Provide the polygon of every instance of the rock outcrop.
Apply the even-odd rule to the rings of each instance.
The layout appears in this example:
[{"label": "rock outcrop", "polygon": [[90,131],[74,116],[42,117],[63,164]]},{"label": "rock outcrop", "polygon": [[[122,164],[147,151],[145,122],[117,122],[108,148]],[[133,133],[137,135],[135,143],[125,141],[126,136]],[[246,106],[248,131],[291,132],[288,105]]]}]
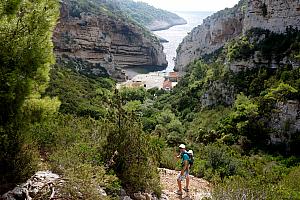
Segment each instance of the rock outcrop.
[{"label": "rock outcrop", "polygon": [[76,15],[73,14],[71,3],[66,0],[62,2],[60,19],[54,33],[53,40],[55,47],[55,53],[59,61],[72,60],[77,60],[81,62],[87,62],[89,65],[81,65],[77,70],[84,70],[96,75],[100,73],[99,71],[104,71],[108,74],[118,79],[124,79],[124,74],[121,68],[128,66],[132,67],[137,66],[167,66],[166,56],[163,52],[163,46],[159,43],[158,39],[142,28],[132,22],[126,21],[120,18],[108,14],[104,12],[92,13],[81,12]]},{"label": "rock outcrop", "polygon": [[[27,182],[16,187],[12,190],[8,192],[1,196],[0,195],[0,199],[7,200],[16,200],[23,199],[30,200],[35,197],[40,196],[41,199],[45,198],[50,199],[54,199],[57,191],[54,190],[54,185],[62,184],[64,182],[59,175],[53,173],[49,171],[39,171],[28,180]],[[46,197],[44,195],[42,198],[41,194],[46,194],[50,195]]]},{"label": "rock outcrop", "polygon": [[290,149],[290,142],[294,139],[295,139],[296,134],[300,132],[300,102],[296,100],[290,100],[286,102],[280,102],[276,104],[276,112],[272,112],[272,117],[270,122],[270,126],[272,127],[274,131],[270,136],[270,142],[273,144],[286,144],[285,148],[288,153]]},{"label": "rock outcrop", "polygon": [[203,24],[193,29],[184,39],[177,49],[177,55],[175,63],[175,69],[179,71],[185,71],[188,64],[206,54],[209,54],[224,46],[225,43],[253,28],[259,28],[268,29],[274,32],[284,32],[288,26],[300,28],[300,4],[299,0],[241,0],[235,7],[218,12],[204,20]]}]

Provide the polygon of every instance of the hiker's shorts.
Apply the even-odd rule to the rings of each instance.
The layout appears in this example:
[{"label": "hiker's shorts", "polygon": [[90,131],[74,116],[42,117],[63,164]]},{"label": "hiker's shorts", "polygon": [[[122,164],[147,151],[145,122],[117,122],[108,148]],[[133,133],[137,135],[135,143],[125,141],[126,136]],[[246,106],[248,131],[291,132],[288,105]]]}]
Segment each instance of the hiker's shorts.
[{"label": "hiker's shorts", "polygon": [[188,177],[189,176],[189,172],[187,169],[182,176],[180,171],[178,175],[177,177],[177,180],[182,181]]}]

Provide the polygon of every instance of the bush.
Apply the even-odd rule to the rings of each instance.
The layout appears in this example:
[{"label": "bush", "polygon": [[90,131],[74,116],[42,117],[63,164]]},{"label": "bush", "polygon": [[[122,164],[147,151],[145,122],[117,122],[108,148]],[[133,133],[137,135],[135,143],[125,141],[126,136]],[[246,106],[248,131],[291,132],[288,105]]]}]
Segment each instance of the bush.
[{"label": "bush", "polygon": [[175,170],[178,166],[179,161],[178,160],[176,157],[177,156],[177,152],[173,149],[175,148],[163,148],[161,154],[160,167],[165,168],[171,169]]},{"label": "bush", "polygon": [[[110,132],[107,138],[106,153],[106,160],[109,161],[111,169],[115,171],[120,179],[123,187],[131,194],[141,191],[153,192],[160,196],[161,192],[160,183],[157,167],[158,167],[156,147],[152,145],[150,136],[145,134],[142,129],[142,126],[137,117],[134,113],[126,113],[118,103],[117,112],[115,118],[113,120],[115,125]],[[120,96],[115,98],[120,101]]]},{"label": "bush", "polygon": [[64,176],[67,181],[60,186],[60,197],[68,199],[84,199],[88,200],[101,199],[108,199],[110,198],[105,196],[101,195],[101,190],[103,188],[116,195],[119,190],[120,190],[120,186],[116,177],[112,175],[107,175],[104,167],[100,166],[93,166],[89,164],[83,164],[77,163],[79,164],[65,170]]},{"label": "bush", "polygon": [[285,197],[285,199],[300,199],[300,167],[295,167],[287,176],[283,178],[283,179],[279,184],[279,190],[281,194],[281,195]]},{"label": "bush", "polygon": [[250,179],[247,178],[236,176],[229,179],[227,179],[222,183],[217,185],[213,190],[212,195],[213,199],[219,200],[222,199],[238,200],[243,199],[248,200],[252,199],[269,200],[276,199],[280,199],[276,194],[276,190],[269,185],[263,184],[255,179],[256,178]]}]

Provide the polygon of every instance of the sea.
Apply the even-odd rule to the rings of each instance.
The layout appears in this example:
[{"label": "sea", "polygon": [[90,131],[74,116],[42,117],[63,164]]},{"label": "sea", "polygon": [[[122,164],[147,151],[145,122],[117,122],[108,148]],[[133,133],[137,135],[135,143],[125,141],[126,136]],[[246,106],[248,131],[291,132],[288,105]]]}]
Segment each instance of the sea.
[{"label": "sea", "polygon": [[164,51],[166,55],[168,63],[168,67],[165,70],[166,72],[170,72],[174,70],[175,65],[174,60],[176,56],[176,50],[179,45],[187,34],[192,31],[192,29],[196,27],[202,23],[205,18],[213,14],[213,12],[202,12],[199,11],[195,12],[173,12],[175,13],[186,20],[188,24],[174,26],[166,30],[156,31],[152,32],[155,34],[169,41],[168,43],[163,43],[164,49]]},{"label": "sea", "polygon": [[207,17],[213,14],[213,12],[196,11],[198,12],[173,12],[186,20],[188,24],[182,25],[177,25],[165,30],[158,31],[154,31],[153,33],[167,40],[167,43],[163,43],[164,49],[168,63],[167,69],[162,69],[161,67],[149,66],[145,66],[130,68],[126,68],[126,72],[130,80],[137,75],[142,74],[147,74],[151,72],[159,72],[166,73],[174,71],[175,64],[174,62],[176,55],[176,50],[184,38],[188,33],[192,31],[192,29],[202,24],[203,20]]}]

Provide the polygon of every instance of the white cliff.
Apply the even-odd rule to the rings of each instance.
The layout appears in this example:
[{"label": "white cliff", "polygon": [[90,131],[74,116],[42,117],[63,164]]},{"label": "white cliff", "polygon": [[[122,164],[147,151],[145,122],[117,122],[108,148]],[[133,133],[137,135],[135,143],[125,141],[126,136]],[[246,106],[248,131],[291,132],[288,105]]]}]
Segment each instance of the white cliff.
[{"label": "white cliff", "polygon": [[228,9],[222,10],[207,18],[203,22],[203,24],[193,29],[191,33],[186,36],[180,45],[177,50],[176,64],[175,69],[179,71],[185,71],[187,65],[196,59],[198,59],[205,54],[209,54],[224,46],[225,43],[234,38],[253,28],[259,28],[268,29],[274,32],[284,32],[288,26],[292,26],[295,28],[300,28],[300,0],[241,0],[235,7]]}]

